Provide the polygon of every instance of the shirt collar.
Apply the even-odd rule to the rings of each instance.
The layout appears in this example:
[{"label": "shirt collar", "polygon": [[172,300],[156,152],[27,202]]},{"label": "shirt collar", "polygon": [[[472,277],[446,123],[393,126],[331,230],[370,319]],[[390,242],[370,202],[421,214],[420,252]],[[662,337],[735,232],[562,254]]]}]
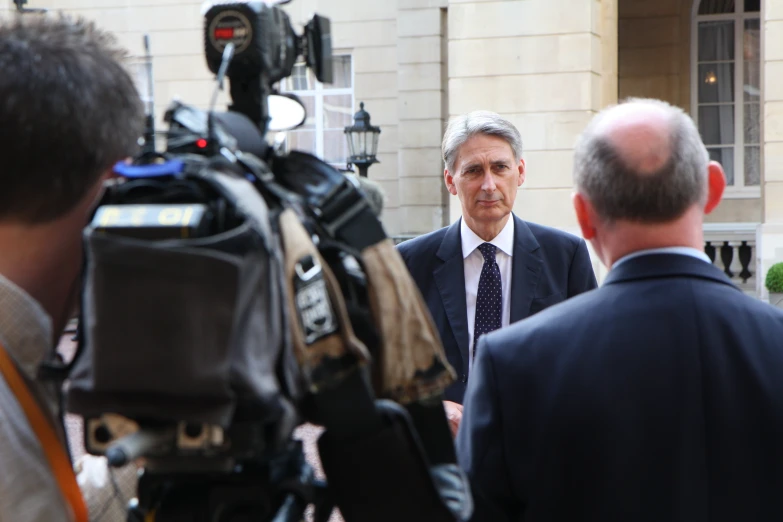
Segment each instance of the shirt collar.
[{"label": "shirt collar", "polygon": [[51,348],[52,338],[52,325],[50,317],[36,300],[8,279],[0,275],[0,340],[7,352],[29,379],[35,380],[38,367],[47,355]]},{"label": "shirt collar", "polygon": [[666,247],[662,248],[657,248],[642,250],[630,253],[616,261],[612,266],[613,269],[622,263],[634,258],[646,255],[659,254],[675,254],[684,255],[700,259],[710,264],[712,264],[709,258],[704,252],[694,248],[688,247]]},{"label": "shirt collar", "polygon": [[[510,213],[507,223],[496,237],[489,242],[509,256],[513,256],[514,230],[514,216]],[[473,232],[462,218],[460,228],[461,233],[462,249],[463,259],[467,258],[477,247],[486,242]]]}]

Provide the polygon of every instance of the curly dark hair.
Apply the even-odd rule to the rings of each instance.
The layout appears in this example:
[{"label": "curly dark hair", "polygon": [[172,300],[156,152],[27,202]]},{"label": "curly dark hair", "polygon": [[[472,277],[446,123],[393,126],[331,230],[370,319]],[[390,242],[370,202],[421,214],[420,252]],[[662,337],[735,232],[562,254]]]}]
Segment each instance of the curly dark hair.
[{"label": "curly dark hair", "polygon": [[84,19],[65,16],[27,15],[0,22],[0,157],[0,220],[39,223],[50,221],[68,212],[82,199],[103,173],[118,161],[134,154],[143,131],[143,107],[133,79],[123,65],[125,54],[116,44],[115,38]]}]

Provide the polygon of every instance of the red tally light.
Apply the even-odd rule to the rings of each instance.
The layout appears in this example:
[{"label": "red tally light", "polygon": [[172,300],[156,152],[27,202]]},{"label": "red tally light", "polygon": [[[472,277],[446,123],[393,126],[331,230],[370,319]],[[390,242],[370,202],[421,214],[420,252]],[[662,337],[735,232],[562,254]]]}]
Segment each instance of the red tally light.
[{"label": "red tally light", "polygon": [[232,39],[234,36],[234,28],[216,28],[214,31],[214,35],[215,39]]},{"label": "red tally light", "polygon": [[208,143],[206,139],[200,138],[202,139],[198,139],[195,143],[198,148],[202,149],[206,148]]}]

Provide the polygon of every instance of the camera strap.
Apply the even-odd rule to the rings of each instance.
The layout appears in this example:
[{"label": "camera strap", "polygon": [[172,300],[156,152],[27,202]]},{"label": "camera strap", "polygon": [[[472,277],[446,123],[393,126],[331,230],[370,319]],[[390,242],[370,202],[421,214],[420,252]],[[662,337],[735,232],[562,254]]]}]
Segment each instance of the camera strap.
[{"label": "camera strap", "polygon": [[88,511],[74,473],[72,465],[54,428],[43,412],[39,404],[33,396],[24,379],[2,344],[0,342],[0,372],[22,408],[33,430],[50,465],[61,493],[69,508],[71,517],[74,522],[89,522]]},{"label": "camera strap", "polygon": [[369,362],[370,357],[366,347],[355,336],[338,283],[329,266],[323,259],[293,210],[287,209],[279,215],[279,224],[285,258],[286,284],[289,296],[288,303],[289,313],[293,319],[291,327],[292,342],[297,361],[307,375],[308,387],[312,392],[317,393],[340,382],[350,373]]},{"label": "camera strap", "polygon": [[333,190],[329,195],[319,202],[318,208],[321,214],[318,220],[329,236],[342,242],[359,251],[370,246],[375,245],[387,238],[381,223],[358,187],[346,178],[344,182]]}]

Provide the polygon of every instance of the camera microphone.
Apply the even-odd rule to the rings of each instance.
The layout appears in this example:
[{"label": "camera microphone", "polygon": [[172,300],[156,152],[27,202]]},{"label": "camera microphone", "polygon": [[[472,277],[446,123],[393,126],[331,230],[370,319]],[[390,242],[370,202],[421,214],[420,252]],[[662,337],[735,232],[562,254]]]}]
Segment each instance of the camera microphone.
[{"label": "camera microphone", "polygon": [[153,155],[156,151],[155,134],[154,90],[154,84],[152,64],[152,56],[150,46],[150,39],[149,34],[145,34],[143,38],[143,43],[145,51],[145,63],[146,71],[144,75],[147,81],[146,106],[146,127],[144,137],[144,143],[143,152],[149,155]]},{"label": "camera microphone", "polygon": [[[228,43],[223,50],[220,68],[217,74],[216,82],[207,116],[207,134],[208,146],[213,147],[217,147],[219,142],[215,133],[214,120],[214,110],[219,92],[223,90],[224,83],[228,67],[233,57],[235,48],[234,43]],[[213,154],[219,152],[218,150],[212,150]]]}]

